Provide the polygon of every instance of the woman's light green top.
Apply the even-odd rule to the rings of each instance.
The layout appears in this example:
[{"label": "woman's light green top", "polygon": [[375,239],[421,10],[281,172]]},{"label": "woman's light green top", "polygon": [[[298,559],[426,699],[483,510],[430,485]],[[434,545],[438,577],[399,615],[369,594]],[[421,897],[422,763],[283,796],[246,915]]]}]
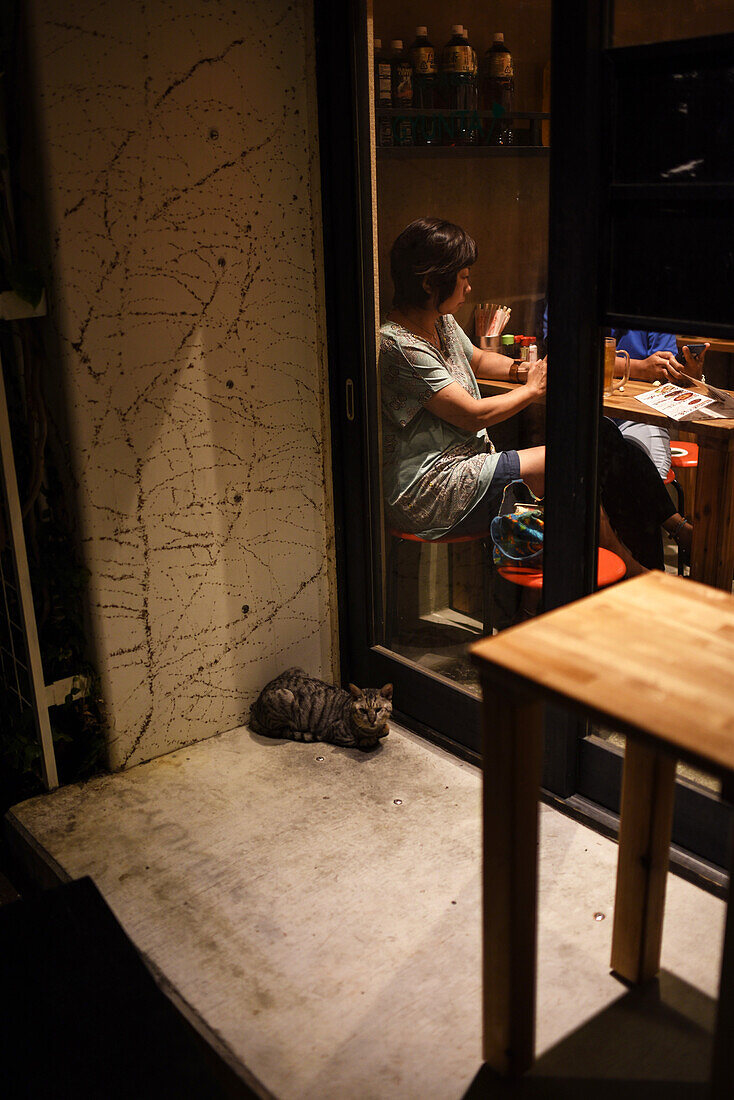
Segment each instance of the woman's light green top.
[{"label": "woman's light green top", "polygon": [[383,433],[383,487],[388,525],[431,539],[447,534],[488,487],[499,459],[484,428],[477,432],[456,427],[425,409],[425,402],[451,382],[457,382],[474,397],[480,398],[480,391],[470,364],[474,346],[453,317],[447,314],[437,321],[441,350],[396,323],[388,322],[380,328],[380,371]]}]

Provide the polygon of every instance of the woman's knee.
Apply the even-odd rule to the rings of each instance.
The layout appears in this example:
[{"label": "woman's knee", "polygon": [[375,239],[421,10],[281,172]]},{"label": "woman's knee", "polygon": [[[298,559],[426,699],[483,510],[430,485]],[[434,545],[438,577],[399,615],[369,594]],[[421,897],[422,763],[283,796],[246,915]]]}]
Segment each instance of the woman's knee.
[{"label": "woman's knee", "polygon": [[535,474],[544,474],[545,460],[545,446],[538,446],[518,451],[521,473]]},{"label": "woman's knee", "polygon": [[544,490],[545,446],[541,446],[518,451],[521,477],[537,496],[544,496]]}]

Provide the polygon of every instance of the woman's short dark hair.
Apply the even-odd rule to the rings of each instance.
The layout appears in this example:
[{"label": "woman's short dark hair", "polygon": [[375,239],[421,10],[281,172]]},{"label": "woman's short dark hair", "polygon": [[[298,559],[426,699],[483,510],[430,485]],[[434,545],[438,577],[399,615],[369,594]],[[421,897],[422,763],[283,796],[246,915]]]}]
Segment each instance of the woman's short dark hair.
[{"label": "woman's short dark hair", "polygon": [[[470,266],[476,261],[478,253],[476,243],[461,227],[444,220],[432,218],[419,218],[410,223],[400,234],[393,244],[390,252],[391,272],[394,285],[393,305],[398,308],[409,306],[423,308],[435,292],[439,305],[451,296],[455,288],[457,274],[462,268]],[[431,288],[431,294],[427,293],[423,285],[425,279]]]}]

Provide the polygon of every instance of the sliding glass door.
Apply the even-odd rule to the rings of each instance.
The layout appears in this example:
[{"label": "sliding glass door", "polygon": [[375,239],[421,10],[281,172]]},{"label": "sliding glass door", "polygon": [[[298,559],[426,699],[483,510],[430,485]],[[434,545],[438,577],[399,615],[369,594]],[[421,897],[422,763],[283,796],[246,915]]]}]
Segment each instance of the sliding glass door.
[{"label": "sliding glass door", "polygon": [[[461,13],[469,25],[457,31],[452,14],[436,3],[316,0],[319,113],[343,680],[372,685],[393,682],[396,715],[413,728],[471,757],[479,752],[479,688],[465,649],[468,641],[591,592],[597,580],[603,337],[612,326],[608,296],[609,208],[604,121],[609,110],[605,68],[614,20],[603,5],[537,3],[531,19],[515,5],[466,3]],[[552,362],[546,396],[488,430],[494,452],[512,452],[545,444],[545,544],[539,587],[520,586],[499,571],[481,529],[453,540],[451,529],[428,529],[395,505],[395,438],[411,428],[430,394],[420,391],[411,409],[380,349],[389,322],[396,324],[389,252],[399,234],[414,218],[441,218],[464,229],[475,241],[479,252],[469,271],[471,294],[452,312],[464,349],[495,350],[513,359],[522,378],[532,344]],[[550,794],[576,811],[614,822],[622,748],[611,731],[588,731],[562,712],[548,713],[545,785]],[[726,826],[716,797],[694,784],[676,840],[717,863]],[[479,380],[481,397],[511,392],[513,378]],[[415,329],[409,346],[434,354]],[[501,66],[505,83],[491,83]]]}]

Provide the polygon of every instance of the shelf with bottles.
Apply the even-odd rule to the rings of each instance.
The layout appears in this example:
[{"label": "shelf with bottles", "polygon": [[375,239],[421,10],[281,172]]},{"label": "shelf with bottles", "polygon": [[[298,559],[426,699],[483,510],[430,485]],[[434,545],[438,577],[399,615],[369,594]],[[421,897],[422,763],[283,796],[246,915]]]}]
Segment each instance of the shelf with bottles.
[{"label": "shelf with bottles", "polygon": [[[454,156],[458,155],[483,156],[549,156],[549,146],[542,143],[542,124],[551,118],[546,112],[517,112],[502,114],[492,110],[460,111],[418,108],[377,108],[375,112],[377,137],[377,157],[382,158],[413,156]],[[380,140],[388,124],[393,144],[385,144]],[[512,137],[507,142],[507,130],[510,124]],[[529,125],[517,126],[518,121]]]}]

